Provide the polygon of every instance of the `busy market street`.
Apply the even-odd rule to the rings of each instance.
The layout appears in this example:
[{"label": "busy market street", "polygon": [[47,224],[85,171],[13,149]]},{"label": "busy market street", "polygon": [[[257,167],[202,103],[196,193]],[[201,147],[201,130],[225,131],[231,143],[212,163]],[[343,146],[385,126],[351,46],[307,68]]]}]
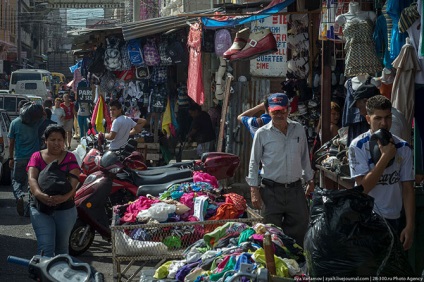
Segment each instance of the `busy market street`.
[{"label": "busy market street", "polygon": [[239,282],[352,281],[424,281],[424,110],[424,47],[424,0],[20,0],[0,0],[0,281],[173,282]]}]

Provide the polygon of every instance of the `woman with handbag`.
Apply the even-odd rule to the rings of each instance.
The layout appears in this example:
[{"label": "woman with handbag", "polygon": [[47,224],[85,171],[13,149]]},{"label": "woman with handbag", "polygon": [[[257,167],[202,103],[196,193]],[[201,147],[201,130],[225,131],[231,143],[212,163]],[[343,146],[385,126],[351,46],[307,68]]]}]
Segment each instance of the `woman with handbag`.
[{"label": "woman with handbag", "polygon": [[27,167],[30,191],[30,212],[31,222],[35,232],[37,240],[37,254],[41,254],[45,256],[52,257],[59,254],[68,254],[68,249],[69,237],[77,217],[77,213],[73,199],[78,181],[80,170],[74,154],[66,151],[64,148],[66,133],[62,126],[54,125],[50,125],[45,131],[44,135],[47,148],[43,150],[36,152],[32,155]]}]

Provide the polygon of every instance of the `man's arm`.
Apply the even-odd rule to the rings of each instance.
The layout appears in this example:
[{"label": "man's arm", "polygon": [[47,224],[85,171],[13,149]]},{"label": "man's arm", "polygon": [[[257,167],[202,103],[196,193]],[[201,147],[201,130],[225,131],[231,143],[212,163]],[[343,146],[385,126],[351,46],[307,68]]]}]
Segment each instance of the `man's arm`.
[{"label": "man's arm", "polygon": [[391,159],[396,156],[396,149],[394,143],[393,145],[393,139],[388,145],[382,146],[378,140],[378,142],[381,153],[382,153],[380,158],[374,168],[365,175],[356,177],[355,180],[358,185],[362,185],[366,194],[368,194],[377,184],[380,178]]},{"label": "man's arm", "polygon": [[116,136],[117,133],[113,131],[108,132],[110,133],[105,133],[105,139],[110,140],[114,140]]},{"label": "man's arm", "polygon": [[139,118],[136,122],[135,126],[130,130],[130,135],[134,135],[141,132],[142,130],[142,129],[147,122],[145,119],[141,118]]},{"label": "man's arm", "polygon": [[409,250],[412,245],[414,237],[415,221],[415,193],[413,183],[412,181],[401,182],[402,188],[403,205],[405,212],[406,224],[405,228],[401,231],[400,240],[402,242],[404,250]]},{"label": "man's arm", "polygon": [[265,108],[264,103],[261,103],[256,106],[252,108],[247,110],[239,115],[237,118],[238,121],[241,122],[242,122],[242,118],[245,116],[250,117],[254,116],[255,114],[261,111],[265,111]]},{"label": "man's arm", "polygon": [[263,152],[259,136],[255,134],[253,141],[251,150],[251,154],[249,164],[249,173],[246,179],[247,182],[251,188],[251,201],[253,208],[257,209],[261,209],[262,205],[262,201],[259,190],[259,181],[258,177],[259,163],[261,159]]},{"label": "man's arm", "polygon": [[9,138],[9,166],[12,170],[14,166],[14,155],[15,139],[13,138]]}]

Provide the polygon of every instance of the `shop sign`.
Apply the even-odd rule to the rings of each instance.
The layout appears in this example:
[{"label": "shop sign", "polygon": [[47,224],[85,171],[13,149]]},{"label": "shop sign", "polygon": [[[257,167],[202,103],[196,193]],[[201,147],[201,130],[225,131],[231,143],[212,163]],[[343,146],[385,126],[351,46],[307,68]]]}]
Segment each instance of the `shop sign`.
[{"label": "shop sign", "polygon": [[92,89],[89,87],[78,87],[77,90],[78,102],[83,103],[92,103],[93,99],[92,93]]},{"label": "shop sign", "polygon": [[252,76],[273,77],[285,77],[287,72],[287,20],[286,15],[274,15],[251,23],[251,32],[254,32],[264,28],[269,28],[275,37],[277,44],[277,51],[270,54],[260,56],[254,59],[250,60],[250,73]]}]

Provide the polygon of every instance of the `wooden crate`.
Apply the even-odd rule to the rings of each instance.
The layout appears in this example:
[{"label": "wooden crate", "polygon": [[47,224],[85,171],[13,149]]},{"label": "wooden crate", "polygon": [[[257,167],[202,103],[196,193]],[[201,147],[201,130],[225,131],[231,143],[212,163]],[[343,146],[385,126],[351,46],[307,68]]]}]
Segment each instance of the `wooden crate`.
[{"label": "wooden crate", "polygon": [[140,141],[137,145],[137,152],[138,150],[142,154],[146,161],[147,160],[158,161],[161,157],[160,148],[160,144],[158,143],[142,143]]}]

